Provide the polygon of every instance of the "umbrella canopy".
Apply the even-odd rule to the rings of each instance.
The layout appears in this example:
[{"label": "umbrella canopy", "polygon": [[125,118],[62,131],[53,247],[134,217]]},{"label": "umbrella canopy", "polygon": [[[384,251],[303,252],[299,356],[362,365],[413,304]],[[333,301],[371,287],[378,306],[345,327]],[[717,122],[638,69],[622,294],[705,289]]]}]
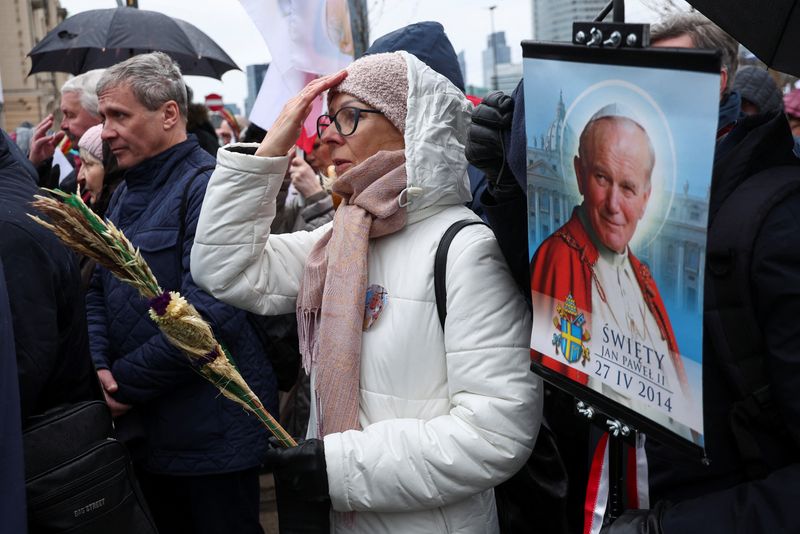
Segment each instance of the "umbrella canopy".
[{"label": "umbrella canopy", "polygon": [[97,68],[108,67],[138,54],[159,51],[166,53],[179,63],[182,74],[206,76],[220,79],[224,72],[238,68],[232,59],[209,37],[193,25],[157,12],[124,7],[81,12],[66,19],[46,35],[29,53],[32,60],[31,74],[38,72],[68,72],[75,75]]},{"label": "umbrella canopy", "polygon": [[737,40],[771,68],[800,77],[800,9],[800,0],[688,0],[690,4]]}]

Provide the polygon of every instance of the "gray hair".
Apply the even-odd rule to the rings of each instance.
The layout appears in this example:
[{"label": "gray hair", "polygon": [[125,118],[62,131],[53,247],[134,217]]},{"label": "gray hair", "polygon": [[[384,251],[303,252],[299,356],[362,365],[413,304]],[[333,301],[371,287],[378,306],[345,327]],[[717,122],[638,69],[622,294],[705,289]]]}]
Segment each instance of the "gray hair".
[{"label": "gray hair", "polygon": [[728,76],[725,91],[729,91],[732,86],[738,67],[739,60],[738,56],[739,46],[738,42],[706,17],[698,13],[681,12],[669,14],[656,24],[651,27],[651,42],[687,35],[691,38],[692,42],[696,48],[718,50],[722,55],[722,65],[727,71]]},{"label": "gray hair", "polygon": [[148,110],[155,111],[167,102],[176,101],[181,116],[185,121],[187,117],[187,96],[186,89],[179,66],[167,55],[161,52],[154,52],[134,56],[107,69],[97,85],[97,93],[102,94],[107,91],[122,85],[128,85],[136,99]]},{"label": "gray hair", "polygon": [[79,97],[81,107],[95,117],[99,117],[98,94],[97,90],[98,82],[106,69],[95,69],[69,79],[61,88],[61,94],[70,93],[76,93]]}]

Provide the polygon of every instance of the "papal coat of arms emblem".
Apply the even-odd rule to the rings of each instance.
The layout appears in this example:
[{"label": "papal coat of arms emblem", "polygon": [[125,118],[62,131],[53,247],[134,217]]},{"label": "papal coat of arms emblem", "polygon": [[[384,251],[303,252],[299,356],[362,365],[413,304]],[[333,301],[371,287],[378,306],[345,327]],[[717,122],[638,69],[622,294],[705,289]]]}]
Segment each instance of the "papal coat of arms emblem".
[{"label": "papal coat of arms emblem", "polygon": [[590,333],[584,329],[585,321],[583,313],[579,313],[574,298],[570,292],[563,306],[559,304],[556,308],[557,315],[552,319],[557,331],[553,336],[552,343],[555,347],[556,355],[560,352],[569,363],[575,363],[581,360],[581,364],[585,366],[586,362],[590,359],[587,343],[590,339]]}]

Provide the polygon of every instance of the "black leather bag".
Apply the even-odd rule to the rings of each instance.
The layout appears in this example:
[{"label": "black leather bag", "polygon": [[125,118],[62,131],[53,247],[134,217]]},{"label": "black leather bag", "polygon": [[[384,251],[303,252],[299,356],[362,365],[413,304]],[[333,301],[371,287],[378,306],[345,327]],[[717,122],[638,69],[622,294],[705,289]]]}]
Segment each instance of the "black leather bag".
[{"label": "black leather bag", "polygon": [[117,534],[157,534],[156,528],[134,476],[132,465],[124,445],[114,439],[111,416],[105,403],[101,401],[87,401],[72,405],[56,408],[28,420],[23,436],[25,459],[28,524],[30,534],[65,532],[72,534],[97,534],[113,532]]}]

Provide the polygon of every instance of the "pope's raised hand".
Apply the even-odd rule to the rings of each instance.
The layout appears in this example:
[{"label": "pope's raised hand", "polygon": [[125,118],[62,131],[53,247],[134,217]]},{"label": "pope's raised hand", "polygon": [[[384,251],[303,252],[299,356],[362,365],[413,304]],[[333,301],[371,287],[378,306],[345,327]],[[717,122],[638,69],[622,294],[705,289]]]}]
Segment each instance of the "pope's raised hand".
[{"label": "pope's raised hand", "polygon": [[304,122],[311,111],[314,100],[325,91],[339,84],[347,75],[347,71],[343,70],[337,73],[312,80],[305,88],[287,102],[254,155],[268,157],[283,156],[295,143],[299,136]]}]

